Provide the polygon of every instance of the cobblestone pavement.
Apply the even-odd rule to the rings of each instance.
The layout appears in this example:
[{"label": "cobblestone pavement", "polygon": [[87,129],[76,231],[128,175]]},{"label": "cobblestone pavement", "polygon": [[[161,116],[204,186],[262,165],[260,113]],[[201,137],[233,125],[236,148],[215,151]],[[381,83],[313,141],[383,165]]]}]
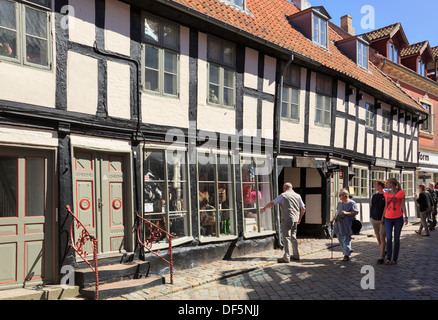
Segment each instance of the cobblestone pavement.
[{"label": "cobblestone pavement", "polygon": [[[229,261],[217,261],[207,265],[192,269],[177,271],[174,280],[174,285],[167,284],[154,288],[139,291],[117,298],[119,300],[336,300],[340,299],[357,300],[415,300],[438,299],[438,272],[438,231],[432,231],[430,237],[421,236],[415,233],[419,225],[411,223],[403,228],[401,239],[401,249],[397,265],[378,265],[379,250],[376,239],[370,229],[354,237],[352,259],[348,262],[342,262],[342,252],[339,246],[330,249],[331,239],[301,239],[299,246],[302,260],[280,265],[275,260],[283,254],[281,250],[272,250],[233,259]],[[332,243],[338,244],[336,237]]]}]

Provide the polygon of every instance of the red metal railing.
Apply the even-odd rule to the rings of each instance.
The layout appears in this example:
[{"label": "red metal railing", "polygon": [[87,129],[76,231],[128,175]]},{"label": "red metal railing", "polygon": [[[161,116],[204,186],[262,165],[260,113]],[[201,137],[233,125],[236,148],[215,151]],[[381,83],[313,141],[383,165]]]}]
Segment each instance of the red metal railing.
[{"label": "red metal railing", "polygon": [[[140,236],[140,230],[143,223],[139,223],[137,230],[137,235],[138,241],[142,246],[155,255],[170,265],[170,283],[174,285],[173,276],[173,266],[172,243],[172,239],[177,237],[170,234],[164,230],[153,223],[140,216],[137,211],[137,217],[144,223],[148,225],[151,229],[149,235],[145,240],[145,243],[142,242]],[[159,254],[161,250],[157,250],[156,252],[152,251],[152,245],[157,241],[155,240],[160,239],[165,235],[168,241],[169,246],[168,249],[167,254],[169,254],[169,259],[165,259],[164,257]]]},{"label": "red metal railing", "polygon": [[[87,264],[95,274],[96,281],[95,300],[98,300],[99,295],[98,288],[98,272],[97,249],[97,245],[98,239],[93,236],[89,233],[85,227],[81,222],[74,214],[71,210],[69,205],[66,205],[67,210],[72,216],[74,218],[70,226],[70,231],[71,243],[70,245],[76,252]],[[90,253],[84,249],[86,241],[91,241],[93,248],[93,261],[90,263],[87,258]],[[73,226],[76,220],[76,231],[81,229],[81,233],[75,243],[74,239]],[[94,264],[94,267],[91,265]]]}]

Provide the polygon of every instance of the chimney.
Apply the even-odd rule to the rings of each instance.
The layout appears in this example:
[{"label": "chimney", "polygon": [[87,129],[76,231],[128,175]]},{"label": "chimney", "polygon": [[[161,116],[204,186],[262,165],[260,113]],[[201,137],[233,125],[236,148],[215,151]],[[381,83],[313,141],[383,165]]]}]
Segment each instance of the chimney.
[{"label": "chimney", "polygon": [[352,21],[352,17],[348,15],[344,15],[346,16],[341,17],[341,28],[347,32],[351,35],[354,36],[355,34],[355,29],[353,28]]},{"label": "chimney", "polygon": [[306,0],[292,0],[292,3],[302,11],[306,9],[311,7],[311,4]]}]

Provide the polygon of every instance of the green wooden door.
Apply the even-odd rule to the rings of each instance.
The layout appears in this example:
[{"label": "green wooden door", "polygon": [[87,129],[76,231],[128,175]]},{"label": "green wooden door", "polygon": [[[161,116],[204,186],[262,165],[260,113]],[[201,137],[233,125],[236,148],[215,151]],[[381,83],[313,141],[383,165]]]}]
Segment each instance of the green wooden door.
[{"label": "green wooden door", "polygon": [[[125,215],[126,209],[125,200],[126,186],[125,177],[126,173],[125,166],[125,155],[89,151],[75,150],[74,169],[73,179],[75,192],[76,209],[75,213],[90,233],[98,238],[98,253],[121,252],[125,250]],[[91,244],[88,244],[87,251],[92,252]]]},{"label": "green wooden door", "polygon": [[54,278],[54,233],[54,206],[54,152],[52,151],[22,148],[0,147],[0,281],[0,287],[12,287],[52,282]]}]

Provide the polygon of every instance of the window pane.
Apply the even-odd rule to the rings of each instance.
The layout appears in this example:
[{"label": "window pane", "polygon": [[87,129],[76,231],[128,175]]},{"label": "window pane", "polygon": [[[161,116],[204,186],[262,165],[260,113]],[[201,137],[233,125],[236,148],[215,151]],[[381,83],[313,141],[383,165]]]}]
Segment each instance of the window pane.
[{"label": "window pane", "polygon": [[299,109],[298,105],[293,104],[292,106],[291,104],[291,119],[298,120],[299,118]]},{"label": "window pane", "polygon": [[25,7],[26,17],[25,21],[26,23],[26,34],[34,36],[43,38],[47,39],[47,14],[44,12],[38,11],[28,7]]},{"label": "window pane", "polygon": [[209,71],[210,69],[209,78],[209,82],[215,84],[219,85],[219,67],[218,67],[214,65],[210,65]]},{"label": "window pane", "polygon": [[29,1],[42,6],[49,8],[51,8],[51,1],[49,0],[27,0]]},{"label": "window pane", "polygon": [[224,86],[230,88],[234,88],[234,72],[229,70],[224,69]]},{"label": "window pane", "polygon": [[0,26],[0,55],[7,56],[13,58],[17,58],[17,45],[16,32],[3,29]]},{"label": "window pane", "polygon": [[322,111],[318,109],[316,111],[315,119],[315,123],[317,124],[321,124],[322,122]]},{"label": "window pane", "polygon": [[325,111],[324,116],[324,124],[326,125],[330,125],[331,123],[331,113],[327,111]]},{"label": "window pane", "polygon": [[220,61],[220,43],[214,39],[209,38],[208,41],[208,59],[211,59],[216,61]]},{"label": "window pane", "polygon": [[234,106],[233,101],[234,94],[232,89],[224,88],[224,105],[227,106],[231,107]]},{"label": "window pane", "polygon": [[[199,181],[207,181],[214,182],[215,180],[215,170],[214,163],[210,163],[210,162],[204,164],[199,161],[198,164],[198,177]],[[208,158],[202,158],[205,159],[201,161],[206,162],[207,162]],[[200,154],[198,154],[199,158]]]},{"label": "window pane", "polygon": [[243,0],[233,0],[234,4],[239,7],[242,8],[243,4]]},{"label": "window pane", "polygon": [[144,194],[145,212],[146,214],[151,213],[166,213],[165,202],[165,197],[166,191],[164,182],[144,182]]},{"label": "window pane", "polygon": [[158,69],[159,62],[158,54],[159,56],[159,50],[153,47],[147,46],[146,45],[145,52],[145,57],[146,67],[159,70]]},{"label": "window pane", "polygon": [[176,74],[177,72],[177,55],[173,53],[166,51],[164,53],[164,71],[170,73]]},{"label": "window pane", "polygon": [[186,211],[190,208],[188,208],[187,191],[187,184],[188,183],[184,182],[173,181],[172,183],[169,183],[169,212],[175,212]]},{"label": "window pane", "polygon": [[158,21],[154,20],[151,18],[146,18],[144,22],[145,26],[144,30],[145,40],[152,42],[158,43],[159,39],[159,25]]},{"label": "window pane", "polygon": [[319,43],[323,46],[326,47],[327,45],[326,25],[326,22],[324,20],[320,19],[320,36],[321,38]]},{"label": "window pane", "polygon": [[146,81],[145,82],[145,89],[148,90],[154,91],[158,91],[158,72],[153,70],[146,69],[145,74]]},{"label": "window pane", "polygon": [[225,43],[224,42],[223,57],[223,62],[229,65],[234,65],[234,47]]},{"label": "window pane", "polygon": [[221,209],[232,209],[234,206],[234,194],[233,187],[232,183],[219,183],[218,186],[219,207]]},{"label": "window pane", "polygon": [[29,36],[26,36],[26,58],[27,62],[28,62],[45,66],[49,65],[48,64],[48,54],[47,41]]},{"label": "window pane", "polygon": [[164,153],[159,151],[146,151],[144,165],[144,173],[145,177],[144,178],[145,182],[152,181],[165,181],[165,164]]},{"label": "window pane", "polygon": [[26,183],[26,216],[45,216],[45,179],[44,175],[45,169],[45,158],[35,158],[27,157],[26,160],[26,175],[25,179]]},{"label": "window pane", "polygon": [[281,117],[282,116],[284,118],[289,118],[288,113],[288,104],[286,103],[282,103]]},{"label": "window pane", "polygon": [[168,74],[164,74],[164,93],[171,95],[177,95],[177,77],[174,75]]},{"label": "window pane", "polygon": [[167,25],[164,25],[163,44],[163,46],[176,49],[177,47],[177,41],[178,37],[177,30],[175,27]]},{"label": "window pane", "polygon": [[231,182],[233,179],[233,174],[232,169],[231,160],[230,156],[226,155],[219,155],[218,158],[217,170],[218,174],[218,181],[222,181],[223,182],[227,181]]},{"label": "window pane", "polygon": [[11,217],[18,217],[17,207],[18,189],[17,183],[18,165],[16,157],[12,157],[0,156],[0,218]]},{"label": "window pane", "polygon": [[14,2],[9,1],[5,0],[0,0],[0,27],[4,27],[10,29],[16,30],[16,13],[15,6]]},{"label": "window pane", "polygon": [[[272,200],[271,195],[271,189],[270,184],[264,183],[259,185],[260,199],[261,197],[260,202],[263,203],[268,203]],[[261,231],[273,230],[272,218],[272,214],[265,212],[266,213],[260,215],[260,231],[263,232]]]}]

